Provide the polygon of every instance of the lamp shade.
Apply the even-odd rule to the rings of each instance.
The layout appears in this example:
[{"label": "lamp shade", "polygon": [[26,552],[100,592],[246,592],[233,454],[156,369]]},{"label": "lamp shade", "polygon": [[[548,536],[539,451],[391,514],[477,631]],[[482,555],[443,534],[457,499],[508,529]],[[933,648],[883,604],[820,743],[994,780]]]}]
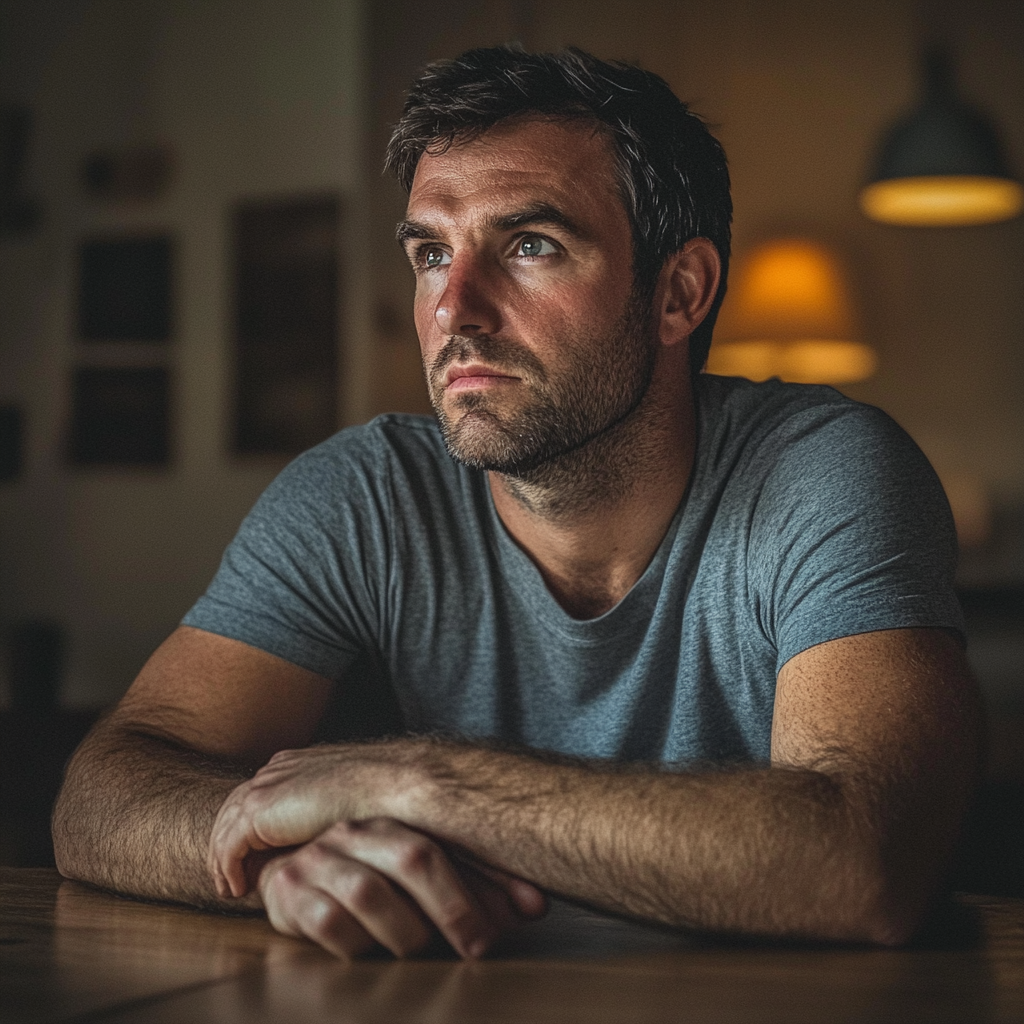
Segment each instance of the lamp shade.
[{"label": "lamp shade", "polygon": [[1024,188],[1012,177],[994,126],[981,113],[965,105],[956,95],[949,58],[941,49],[930,49],[924,57],[924,95],[918,107],[889,131],[881,146],[871,181],[861,190],[861,209],[871,218],[885,223],[920,226],[955,226],[997,222],[1017,215],[1024,206]]},{"label": "lamp shade", "polygon": [[774,239],[757,246],[735,264],[729,291],[716,327],[707,367],[710,373],[760,380],[776,377],[792,382],[842,384],[864,380],[875,371],[877,360],[872,349],[856,339],[855,319],[843,270],[836,256],[824,246],[807,238]]}]

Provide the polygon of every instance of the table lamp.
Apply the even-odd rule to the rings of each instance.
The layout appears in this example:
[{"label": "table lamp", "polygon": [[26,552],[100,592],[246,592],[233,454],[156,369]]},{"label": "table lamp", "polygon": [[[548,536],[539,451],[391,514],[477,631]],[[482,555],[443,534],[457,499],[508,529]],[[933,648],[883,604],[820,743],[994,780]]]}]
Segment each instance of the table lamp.
[{"label": "table lamp", "polygon": [[855,320],[844,273],[837,257],[821,243],[803,238],[782,238],[761,243],[738,260],[716,330],[707,365],[708,372],[728,376],[741,376],[758,382],[773,377],[800,383],[846,384],[870,378],[878,363],[873,349],[856,339]]}]

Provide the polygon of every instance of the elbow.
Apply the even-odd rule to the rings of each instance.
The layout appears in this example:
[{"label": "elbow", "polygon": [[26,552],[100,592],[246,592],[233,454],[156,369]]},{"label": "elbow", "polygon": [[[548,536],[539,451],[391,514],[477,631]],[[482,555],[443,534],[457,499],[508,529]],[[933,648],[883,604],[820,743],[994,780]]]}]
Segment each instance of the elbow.
[{"label": "elbow", "polygon": [[838,900],[825,906],[817,924],[808,930],[810,938],[832,942],[851,943],[892,948],[904,946],[916,935],[924,919],[924,912],[897,900],[862,901],[859,906],[852,906],[846,901]]},{"label": "elbow", "polygon": [[861,939],[871,944],[888,947],[905,946],[920,933],[936,908],[936,900],[941,896],[952,858],[953,837],[936,835],[930,844],[887,843],[874,845],[861,861],[863,890],[869,896],[861,904]]},{"label": "elbow", "polygon": [[76,868],[74,856],[74,843],[70,841],[68,826],[65,795],[62,791],[56,801],[51,818],[51,835],[55,864],[58,871],[64,878],[79,879],[80,875]]},{"label": "elbow", "polygon": [[[912,880],[879,864],[875,869],[861,872],[855,893],[849,890],[844,894],[838,894],[834,905],[838,912],[835,919],[842,920],[840,939],[884,947],[900,947],[910,942],[919,931],[924,921],[931,897],[931,886],[922,885],[920,877]],[[847,908],[847,912],[842,914],[841,907]]]},{"label": "elbow", "polygon": [[823,864],[822,883],[833,926],[829,938],[890,948],[904,946],[913,940],[923,928],[946,876],[951,858],[954,838],[949,832],[936,827],[930,829],[898,827],[865,826],[862,819],[831,843]]},{"label": "elbow", "polygon": [[54,847],[54,856],[56,869],[61,876],[66,879],[77,880],[82,880],[76,870],[72,861],[67,855],[66,850],[55,840],[53,845]]},{"label": "elbow", "polygon": [[55,840],[53,844],[55,865],[58,872],[65,879],[88,882],[93,881],[77,862],[70,847]]},{"label": "elbow", "polygon": [[919,930],[924,918],[924,907],[909,906],[908,901],[894,898],[884,900],[864,914],[860,923],[858,939],[869,944],[892,948],[906,945]]},{"label": "elbow", "polygon": [[84,809],[81,788],[76,785],[75,761],[73,758],[68,767],[63,784],[54,804],[51,816],[51,837],[55,866],[63,877],[79,881],[92,882],[97,881],[88,870],[91,845],[87,818],[83,813]]}]

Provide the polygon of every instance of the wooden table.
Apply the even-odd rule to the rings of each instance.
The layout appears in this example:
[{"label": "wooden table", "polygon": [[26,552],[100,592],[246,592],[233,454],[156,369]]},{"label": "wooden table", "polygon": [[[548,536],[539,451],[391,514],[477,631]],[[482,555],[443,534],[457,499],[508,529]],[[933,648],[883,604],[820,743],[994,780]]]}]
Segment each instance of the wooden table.
[{"label": "wooden table", "polygon": [[219,916],[120,899],[65,881],[47,869],[0,869],[0,1020],[7,1024],[67,1022],[272,1024],[446,1022],[594,1024],[679,1021],[720,1022],[868,1022],[1024,1021],[1024,901],[962,896],[924,941],[900,951],[730,941],[661,931],[606,918],[558,904],[546,920],[524,927],[484,962],[464,963],[449,959],[339,961],[310,944],[276,935],[262,919]]}]

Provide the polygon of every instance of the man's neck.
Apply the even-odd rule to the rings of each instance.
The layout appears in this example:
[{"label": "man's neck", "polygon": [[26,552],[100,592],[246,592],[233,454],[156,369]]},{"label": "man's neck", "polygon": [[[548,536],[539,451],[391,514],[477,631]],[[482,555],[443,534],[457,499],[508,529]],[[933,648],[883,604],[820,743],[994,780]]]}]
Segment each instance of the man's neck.
[{"label": "man's neck", "polygon": [[489,482],[496,510],[514,539],[536,564],[553,596],[569,615],[579,619],[594,618],[615,606],[640,578],[661,543],[685,492],[694,458],[696,428],[691,388],[659,388],[657,377],[643,403],[624,421],[584,446],[524,478],[489,473]]}]

